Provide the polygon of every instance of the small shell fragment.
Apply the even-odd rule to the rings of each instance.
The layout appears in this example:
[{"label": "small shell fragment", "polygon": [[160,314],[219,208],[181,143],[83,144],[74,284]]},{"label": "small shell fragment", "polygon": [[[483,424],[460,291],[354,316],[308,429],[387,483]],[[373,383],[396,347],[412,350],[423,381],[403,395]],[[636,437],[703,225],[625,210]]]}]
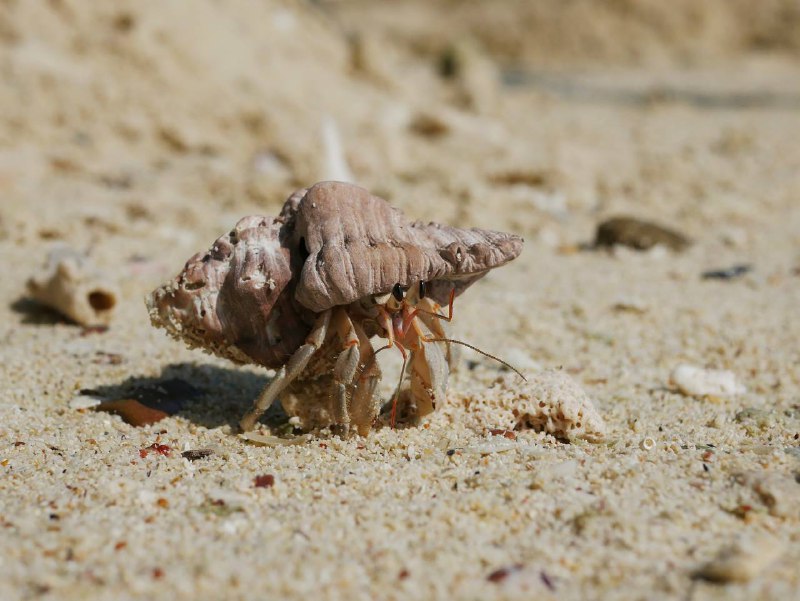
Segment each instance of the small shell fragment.
[{"label": "small shell fragment", "polygon": [[89,395],[79,394],[74,397],[70,400],[68,405],[70,409],[79,410],[91,409],[101,404],[101,399]]},{"label": "small shell fragment", "polygon": [[656,441],[651,437],[646,437],[641,440],[640,446],[642,450],[649,451],[654,449],[656,445]]},{"label": "small shell fragment", "polygon": [[118,286],[108,276],[93,266],[86,256],[65,246],[58,246],[49,253],[46,264],[41,272],[31,277],[27,283],[28,292],[34,300],[55,310],[76,323],[87,326],[108,324],[120,297]]},{"label": "small shell fragment", "polygon": [[721,397],[734,396],[746,392],[746,388],[737,382],[735,374],[731,371],[706,369],[686,364],[680,364],[673,371],[670,377],[671,383],[683,394],[689,396],[717,396]]}]

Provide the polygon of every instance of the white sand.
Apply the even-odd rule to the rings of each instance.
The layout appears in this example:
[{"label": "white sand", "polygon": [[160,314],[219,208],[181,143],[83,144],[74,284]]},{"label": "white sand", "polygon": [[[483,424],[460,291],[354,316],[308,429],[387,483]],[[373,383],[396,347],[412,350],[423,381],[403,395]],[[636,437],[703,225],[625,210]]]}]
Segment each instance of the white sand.
[{"label": "white sand", "polygon": [[[0,599],[401,599],[788,599],[800,596],[800,318],[800,114],[796,106],[704,107],[685,102],[629,104],[594,96],[571,98],[534,89],[499,89],[483,113],[450,104],[451,90],[400,45],[359,76],[350,70],[345,37],[329,17],[304,9],[240,0],[223,9],[202,1],[192,12],[156,7],[108,11],[68,2],[0,9],[2,85],[0,89],[0,257],[0,595]],[[588,393],[608,429],[605,442],[563,442],[545,433],[519,431],[515,440],[487,433],[507,423],[488,409],[499,366],[465,350],[445,404],[424,426],[378,431],[345,441],[321,435],[294,446],[261,447],[237,438],[231,429],[268,377],[262,369],[237,367],[185,348],[149,326],[142,297],[246,213],[275,214],[288,191],[325,173],[319,130],[326,115],[335,117],[354,177],[414,217],[514,231],[527,237],[523,256],[474,286],[455,306],[457,336],[524,368],[561,369]],[[122,301],[107,333],[86,335],[19,300],[54,241],[86,251],[121,281]],[[800,68],[780,58],[734,60],[686,73],[670,67],[596,71],[593,77],[604,86],[646,91],[651,82],[720,94],[766,89],[791,100],[800,94]],[[69,408],[81,388],[114,393],[134,380],[179,377],[203,392],[180,413],[150,427],[134,428],[115,416]],[[670,224],[696,241],[686,252],[579,252],[601,218],[626,213]],[[778,550],[735,583],[711,583],[693,577],[729,546],[766,538]],[[731,371],[746,391],[728,396],[685,397],[668,383],[679,364]],[[701,271],[749,263],[754,270],[735,281],[702,281]],[[437,136],[414,134],[413,118],[425,113],[444,132]],[[180,452],[210,448],[214,454],[191,463]],[[170,456],[139,452],[155,443],[171,447]],[[254,487],[254,477],[272,474],[274,487]],[[387,374],[383,395],[395,384]]]}]

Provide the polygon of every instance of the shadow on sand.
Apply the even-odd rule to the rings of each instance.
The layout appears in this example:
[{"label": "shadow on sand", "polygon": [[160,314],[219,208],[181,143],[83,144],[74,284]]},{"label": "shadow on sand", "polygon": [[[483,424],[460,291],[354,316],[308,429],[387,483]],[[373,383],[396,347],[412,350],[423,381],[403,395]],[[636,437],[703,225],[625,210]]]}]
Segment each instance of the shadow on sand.
[{"label": "shadow on sand", "polygon": [[[164,367],[160,375],[155,377],[131,376],[121,382],[84,390],[83,394],[97,398],[104,402],[134,399],[147,407],[165,412],[169,415],[178,415],[200,426],[212,428],[228,425],[235,429],[240,419],[269,380],[267,376],[236,367],[227,368],[209,364],[175,363]],[[279,403],[275,403],[260,421],[272,426],[287,422],[287,418]]]},{"label": "shadow on sand", "polygon": [[72,322],[54,310],[47,307],[25,296],[22,296],[10,304],[10,309],[14,312],[22,316],[21,323],[28,325],[43,325],[72,324]]},{"label": "shadow on sand", "polygon": [[[174,363],[164,367],[158,377],[132,376],[117,384],[110,384],[80,391],[85,395],[97,398],[104,402],[115,401],[135,400],[149,408],[158,410],[170,415],[177,415],[205,428],[213,428],[229,425],[233,431],[238,431],[238,423],[270,379],[266,374],[255,373],[244,368],[232,367],[228,368],[210,364]],[[258,421],[273,429],[286,426],[288,417],[278,400]],[[399,430],[416,427],[416,417],[407,414],[405,403],[402,399],[398,409],[397,421],[394,427]],[[390,423],[391,402],[386,402],[372,429],[392,427]]]}]

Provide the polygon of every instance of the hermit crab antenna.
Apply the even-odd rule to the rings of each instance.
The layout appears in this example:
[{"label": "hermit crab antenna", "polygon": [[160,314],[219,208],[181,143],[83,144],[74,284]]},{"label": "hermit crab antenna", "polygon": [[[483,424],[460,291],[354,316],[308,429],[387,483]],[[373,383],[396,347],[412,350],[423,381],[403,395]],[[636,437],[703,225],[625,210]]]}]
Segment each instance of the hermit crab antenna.
[{"label": "hermit crab antenna", "polygon": [[392,346],[387,344],[381,347],[374,352],[373,357],[377,356],[378,353],[387,349],[392,348]]},{"label": "hermit crab antenna", "polygon": [[523,380],[527,382],[527,380],[523,374],[516,368],[507,362],[496,356],[482,350],[473,345],[456,339],[446,338],[425,338],[424,342],[443,342],[463,345],[481,354],[498,362],[514,372]]}]

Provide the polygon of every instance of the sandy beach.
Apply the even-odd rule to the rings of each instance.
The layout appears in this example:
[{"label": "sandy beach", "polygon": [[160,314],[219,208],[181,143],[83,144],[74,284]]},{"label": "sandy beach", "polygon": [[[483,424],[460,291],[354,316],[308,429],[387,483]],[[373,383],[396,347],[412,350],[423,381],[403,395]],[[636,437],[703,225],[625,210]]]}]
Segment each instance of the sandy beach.
[{"label": "sandy beach", "polygon": [[[800,599],[800,53],[797,3],[771,1],[751,10],[745,2],[634,2],[448,3],[283,2],[247,0],[97,4],[65,0],[1,4],[0,8],[0,600],[22,599],[631,599]],[[443,405],[421,422],[388,427],[385,415],[368,436],[339,437],[326,430],[303,433],[276,404],[262,421],[259,445],[240,436],[236,424],[274,373],[191,350],[151,325],[143,298],[246,215],[275,216],[291,191],[325,179],[348,179],[373,191],[414,219],[513,232],[526,238],[522,255],[475,284],[455,302],[452,335],[516,366],[529,382],[475,351],[462,349]],[[119,293],[107,328],[76,324],[32,299],[25,282],[42,275],[49,252],[63,246],[81,253]],[[597,225],[619,215],[653,222],[686,237],[685,248],[594,247]],[[600,417],[570,432],[519,421],[515,406],[535,407],[579,403]],[[155,424],[136,426],[97,404],[135,400],[169,414]],[[400,367],[398,355],[385,351],[379,394],[390,400]]]}]

